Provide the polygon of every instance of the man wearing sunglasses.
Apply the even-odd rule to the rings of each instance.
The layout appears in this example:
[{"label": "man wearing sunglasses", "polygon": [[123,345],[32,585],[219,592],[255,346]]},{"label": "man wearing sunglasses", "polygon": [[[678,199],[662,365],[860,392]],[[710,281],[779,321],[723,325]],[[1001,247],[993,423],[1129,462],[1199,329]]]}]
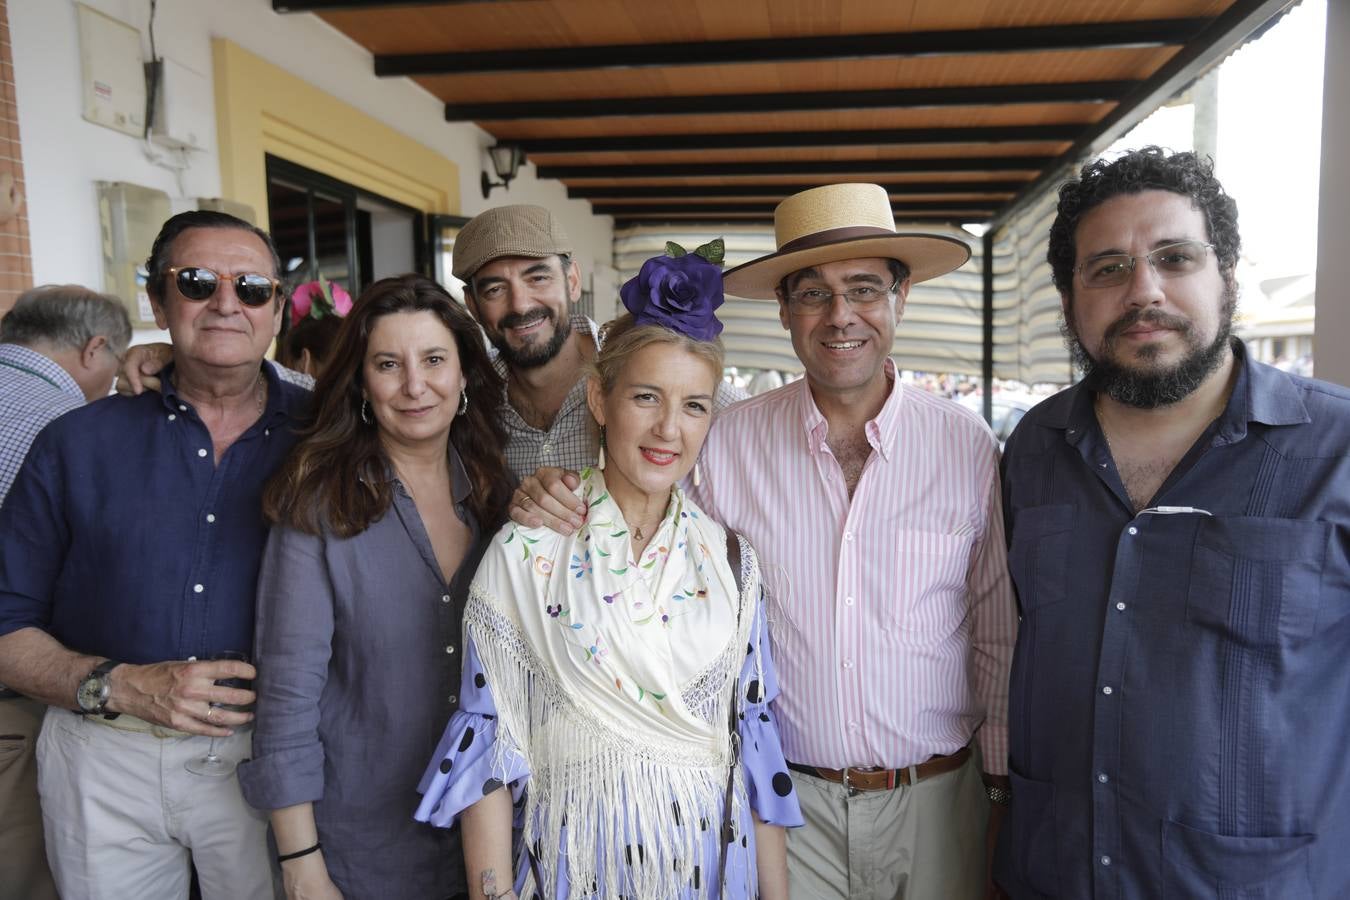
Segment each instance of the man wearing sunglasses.
[{"label": "man wearing sunglasses", "polygon": [[1085,379],[1027,413],[1006,445],[1004,480],[1011,567],[1023,618],[1014,658],[1010,694],[1012,805],[999,845],[996,877],[1014,898],[1350,897],[1350,770],[1344,761],[1350,730],[1350,391],[1258,364],[1230,333],[1236,300],[1237,210],[1205,161],[1152,147],[1090,164],[1062,190],[1047,254],[1063,304],[1065,336]]},{"label": "man wearing sunglasses", "polygon": [[175,362],[162,373],[162,392],[115,398],[70,413],[39,434],[0,513],[0,681],[50,705],[38,745],[39,781],[48,851],[59,893],[69,897],[164,898],[187,896],[190,856],[206,898],[271,898],[275,890],[264,819],[244,803],[235,778],[193,774],[184,767],[209,749],[234,762],[248,755],[251,691],[220,685],[224,679],[255,677],[252,665],[215,657],[252,651],[255,582],[267,531],[259,511],[262,486],[293,446],[292,426],[308,403],[308,393],[280,382],[262,358],[280,327],[283,304],[275,249],[268,234],[224,213],[197,211],[176,215],[163,226],[149,258],[147,288],[158,324],[172,335]]}]

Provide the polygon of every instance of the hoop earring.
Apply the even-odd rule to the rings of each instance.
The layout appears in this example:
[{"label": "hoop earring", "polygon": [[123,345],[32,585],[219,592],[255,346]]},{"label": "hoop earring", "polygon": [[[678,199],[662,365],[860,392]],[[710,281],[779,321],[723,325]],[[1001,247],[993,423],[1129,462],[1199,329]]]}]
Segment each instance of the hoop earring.
[{"label": "hoop earring", "polygon": [[458,409],[457,415],[462,416],[467,413],[469,406],[469,400],[467,394],[467,390],[461,392],[461,398]]},{"label": "hoop earring", "polygon": [[697,459],[693,470],[693,474],[692,478],[693,486],[697,488],[701,486],[701,467],[700,463]]},{"label": "hoop earring", "polygon": [[367,399],[363,399],[360,411],[360,416],[363,422],[368,426],[372,425],[373,421],[370,416],[369,409],[369,403]]},{"label": "hoop earring", "polygon": [[605,436],[605,426],[601,425],[600,430],[599,450],[598,454],[597,469],[602,470],[605,468],[605,447],[606,443]]}]

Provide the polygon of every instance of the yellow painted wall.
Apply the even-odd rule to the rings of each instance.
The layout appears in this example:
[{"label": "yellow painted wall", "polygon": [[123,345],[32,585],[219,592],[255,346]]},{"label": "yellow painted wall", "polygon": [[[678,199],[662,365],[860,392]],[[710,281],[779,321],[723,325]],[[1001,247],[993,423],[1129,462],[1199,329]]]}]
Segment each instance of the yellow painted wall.
[{"label": "yellow painted wall", "polygon": [[223,38],[212,41],[222,196],[250,205],[257,213],[259,226],[268,228],[265,155],[269,153],[427,213],[458,213],[459,205],[457,164],[375,119]]}]

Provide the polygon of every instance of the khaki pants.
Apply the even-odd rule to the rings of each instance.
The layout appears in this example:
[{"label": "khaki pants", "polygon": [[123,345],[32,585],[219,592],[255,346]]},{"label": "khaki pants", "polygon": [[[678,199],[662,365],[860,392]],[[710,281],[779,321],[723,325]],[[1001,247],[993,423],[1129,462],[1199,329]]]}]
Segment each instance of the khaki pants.
[{"label": "khaki pants", "polygon": [[48,866],[43,838],[43,823],[37,787],[36,743],[45,707],[36,701],[21,697],[0,700],[0,900],[56,900],[57,894]]},{"label": "khaki pants", "polygon": [[[39,783],[49,861],[63,900],[181,900],[188,895],[189,859],[196,868],[204,900],[270,900],[281,895],[267,841],[267,817],[244,802],[235,776],[205,777],[185,771],[187,760],[205,755],[209,738],[150,728],[128,716],[110,723],[52,707],[47,713],[38,745]],[[251,728],[215,742],[218,755],[237,761],[250,755]]]},{"label": "khaki pants", "polygon": [[850,795],[842,785],[792,771],[806,825],[788,831],[788,867],[790,894],[795,900],[958,900],[982,897],[986,882],[986,832],[989,810],[980,772],[979,754],[975,752],[962,768],[921,781],[915,786]]}]

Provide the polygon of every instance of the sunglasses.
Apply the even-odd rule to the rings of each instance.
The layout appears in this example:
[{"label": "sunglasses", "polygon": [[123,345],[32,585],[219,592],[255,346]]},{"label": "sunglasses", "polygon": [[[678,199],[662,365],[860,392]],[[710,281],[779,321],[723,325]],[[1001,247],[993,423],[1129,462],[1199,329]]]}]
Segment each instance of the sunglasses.
[{"label": "sunglasses", "polygon": [[[181,266],[169,268],[166,274],[172,279],[178,291],[187,299],[200,302],[209,299],[218,289],[223,276],[211,269],[199,266]],[[251,307],[260,307],[271,301],[276,295],[280,284],[277,279],[258,273],[240,273],[228,278],[233,284],[236,297],[245,305]]]}]

